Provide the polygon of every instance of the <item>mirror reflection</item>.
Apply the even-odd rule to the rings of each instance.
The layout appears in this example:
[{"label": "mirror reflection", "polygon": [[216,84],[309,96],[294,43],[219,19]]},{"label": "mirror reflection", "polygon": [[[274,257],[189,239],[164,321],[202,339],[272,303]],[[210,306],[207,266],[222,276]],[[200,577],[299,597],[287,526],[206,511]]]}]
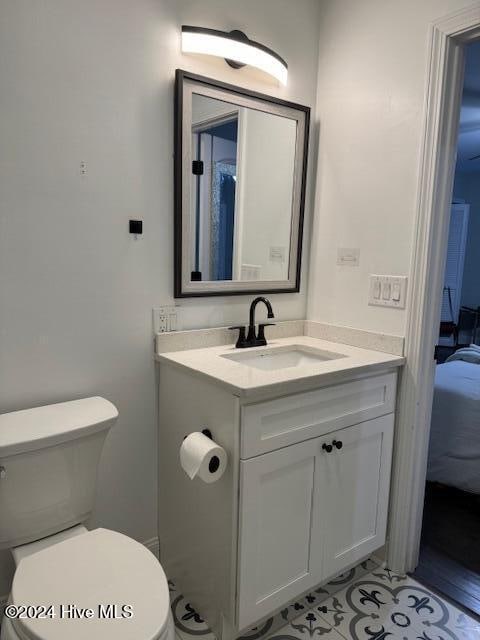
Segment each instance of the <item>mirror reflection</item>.
[{"label": "mirror reflection", "polygon": [[292,224],[292,208],[294,197],[297,120],[249,107],[239,105],[192,92],[191,105],[191,145],[192,159],[190,193],[191,241],[191,281],[280,281],[289,279]]}]

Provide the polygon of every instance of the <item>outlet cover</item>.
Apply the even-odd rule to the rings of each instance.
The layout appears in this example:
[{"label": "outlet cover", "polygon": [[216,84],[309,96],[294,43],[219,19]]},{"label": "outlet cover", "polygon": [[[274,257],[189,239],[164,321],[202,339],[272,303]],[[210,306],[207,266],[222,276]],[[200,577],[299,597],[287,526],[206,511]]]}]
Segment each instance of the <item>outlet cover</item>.
[{"label": "outlet cover", "polygon": [[269,257],[270,261],[284,263],[286,256],[286,247],[282,246],[271,246],[269,250]]},{"label": "outlet cover", "polygon": [[175,331],[178,329],[178,308],[174,305],[165,305],[165,306],[154,308],[152,313],[153,325],[153,330],[155,334],[160,333]]},{"label": "outlet cover", "polygon": [[342,266],[351,266],[349,267],[359,266],[360,250],[359,248],[337,248],[337,265]]}]

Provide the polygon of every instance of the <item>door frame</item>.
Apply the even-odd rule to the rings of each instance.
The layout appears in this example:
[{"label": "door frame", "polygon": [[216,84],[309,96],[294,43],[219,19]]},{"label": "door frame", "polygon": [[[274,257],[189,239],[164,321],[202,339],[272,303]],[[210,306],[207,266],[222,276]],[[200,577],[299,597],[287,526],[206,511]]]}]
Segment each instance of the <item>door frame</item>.
[{"label": "door frame", "polygon": [[385,559],[390,568],[401,573],[413,571],[418,563],[423,511],[435,364],[433,357],[439,323],[456,155],[456,150],[464,70],[464,45],[480,38],[480,2],[440,19],[430,26],[427,78],[424,108],[424,122],[417,195],[414,249],[412,258],[405,345],[406,362],[399,391],[395,450],[389,520],[389,532]]}]

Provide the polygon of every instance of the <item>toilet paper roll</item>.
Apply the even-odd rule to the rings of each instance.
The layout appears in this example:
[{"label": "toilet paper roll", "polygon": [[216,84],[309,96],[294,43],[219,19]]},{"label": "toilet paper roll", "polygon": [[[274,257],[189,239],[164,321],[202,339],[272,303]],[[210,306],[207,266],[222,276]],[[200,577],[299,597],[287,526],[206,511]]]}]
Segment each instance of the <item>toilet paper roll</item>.
[{"label": "toilet paper roll", "polygon": [[227,465],[227,455],[225,450],[201,432],[193,432],[186,437],[183,441],[180,450],[180,458],[181,466],[192,481],[197,476],[206,483],[212,483],[218,480],[223,474]]}]

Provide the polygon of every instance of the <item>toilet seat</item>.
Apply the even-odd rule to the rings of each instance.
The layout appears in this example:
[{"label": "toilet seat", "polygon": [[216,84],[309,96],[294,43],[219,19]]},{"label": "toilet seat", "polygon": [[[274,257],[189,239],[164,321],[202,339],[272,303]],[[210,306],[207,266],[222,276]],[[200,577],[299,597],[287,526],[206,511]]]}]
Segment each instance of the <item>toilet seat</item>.
[{"label": "toilet seat", "polygon": [[[162,640],[173,637],[173,625],[170,610],[168,582],[160,564],[147,548],[123,534],[103,529],[97,529],[66,540],[23,558],[20,562],[14,577],[10,601],[13,605],[54,605],[55,618],[37,619],[16,619],[11,621],[13,630],[21,640],[83,640],[87,637],[91,640]],[[103,614],[122,616],[122,605],[131,605],[133,616],[120,619],[106,619],[101,617],[98,605],[116,605],[117,609],[103,609]],[[87,608],[95,610],[92,618],[80,617]],[[62,604],[75,606],[69,608],[59,609]]]}]

